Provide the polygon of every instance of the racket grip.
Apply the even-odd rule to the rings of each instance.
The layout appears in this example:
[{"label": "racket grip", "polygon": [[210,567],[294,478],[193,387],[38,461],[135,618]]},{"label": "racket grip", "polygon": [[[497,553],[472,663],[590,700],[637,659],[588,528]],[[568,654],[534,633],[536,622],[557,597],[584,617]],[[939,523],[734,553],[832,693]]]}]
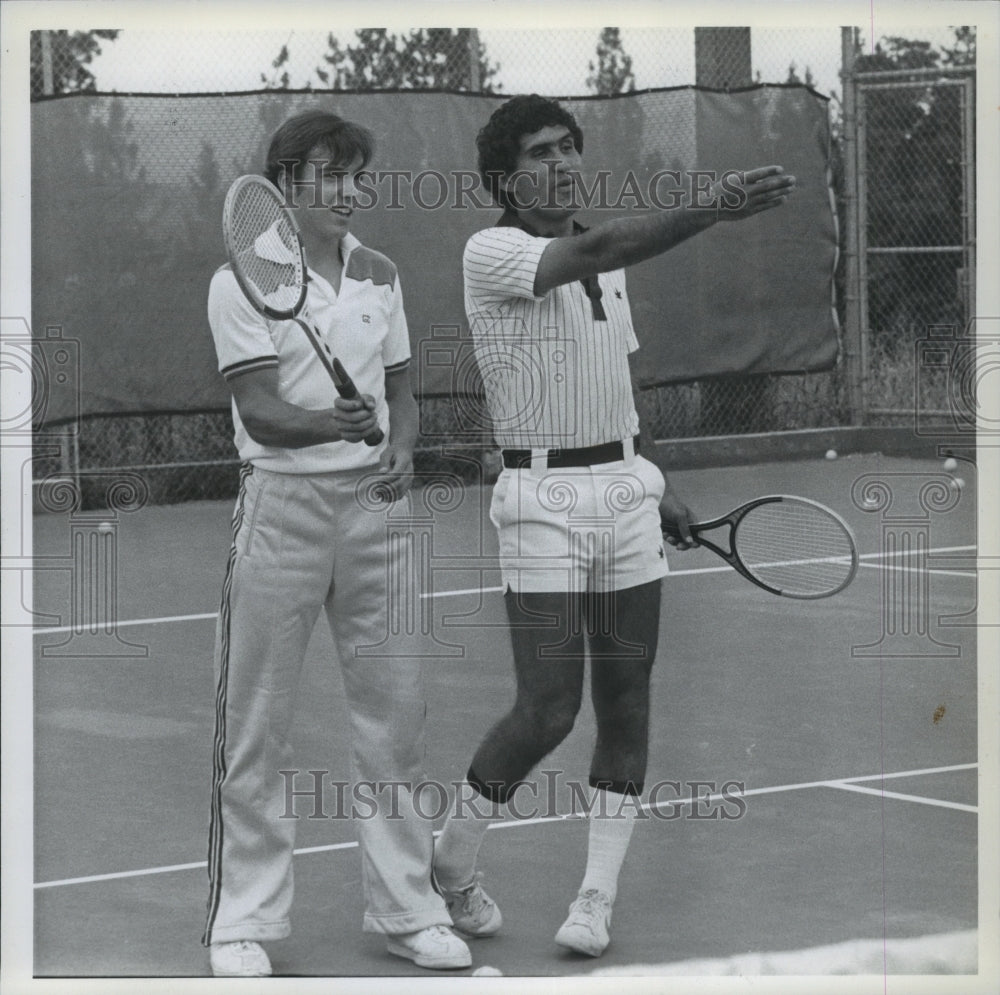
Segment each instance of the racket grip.
[{"label": "racket grip", "polygon": [[[661,533],[665,539],[671,539],[678,542],[683,542],[685,541],[680,530],[674,522],[665,520],[661,515],[660,523],[661,527]],[[694,544],[699,544],[698,536],[694,526],[691,526],[690,533]]]},{"label": "racket grip", "polygon": [[[355,399],[360,395],[355,384],[338,359],[334,356],[332,363],[335,376],[334,381],[339,394],[346,399]],[[377,427],[364,437],[363,441],[369,446],[373,447],[378,445],[384,440],[384,433]]]},{"label": "racket grip", "polygon": [[661,532],[666,538],[667,536],[679,540],[681,539],[681,535],[680,531],[673,522],[669,522],[661,517],[660,526],[661,524]]}]

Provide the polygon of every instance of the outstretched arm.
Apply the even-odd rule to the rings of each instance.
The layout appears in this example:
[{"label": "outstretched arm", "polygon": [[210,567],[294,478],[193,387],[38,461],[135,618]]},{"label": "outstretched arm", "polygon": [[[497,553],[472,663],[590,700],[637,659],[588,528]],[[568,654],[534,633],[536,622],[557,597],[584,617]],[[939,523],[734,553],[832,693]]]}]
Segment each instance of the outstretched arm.
[{"label": "outstretched arm", "polygon": [[678,207],[639,217],[612,220],[596,225],[581,235],[553,239],[542,255],[535,275],[534,292],[539,296],[560,285],[641,262],[664,252],[721,221],[739,221],[782,205],[795,187],[795,177],[785,174],[781,166],[766,166],[740,174],[732,173],[713,184],[712,195],[716,207]]}]

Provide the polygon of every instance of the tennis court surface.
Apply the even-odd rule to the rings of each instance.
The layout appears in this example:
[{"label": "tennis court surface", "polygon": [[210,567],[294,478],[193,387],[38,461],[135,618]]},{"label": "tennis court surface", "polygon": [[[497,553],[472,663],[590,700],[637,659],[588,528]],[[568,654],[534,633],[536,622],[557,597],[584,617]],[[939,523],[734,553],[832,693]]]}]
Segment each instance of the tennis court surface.
[{"label": "tennis court surface", "polygon": [[[490,965],[509,977],[671,973],[843,973],[975,973],[978,898],[976,478],[974,466],[962,464],[963,489],[951,487],[939,461],[863,456],[676,472],[673,486],[703,520],[760,494],[793,493],[824,502],[850,521],[862,563],[852,586],[832,599],[804,602],[776,598],[752,586],[703,548],[670,555],[672,573],[664,582],[660,654],[654,673],[648,803],[623,870],[609,949],[600,962],[570,955],[552,943],[584,868],[587,823],[573,803],[573,784],[585,784],[594,723],[586,703],[574,731],[523,792],[522,812],[488,833],[481,857],[484,883],[505,913],[501,935],[473,943],[474,968]],[[34,638],[35,888],[35,975],[43,977],[197,977],[207,975],[207,954],[199,944],[204,912],[214,685],[211,668],[214,626],[230,534],[229,501],[146,508],[117,516],[106,555],[114,559],[117,627],[81,638],[69,631],[82,594],[68,561],[74,533],[70,514],[35,518],[35,612],[44,613]],[[427,778],[446,785],[462,778],[479,738],[511,701],[513,683],[486,488],[419,491],[409,527],[432,548],[430,590],[400,615],[383,652],[419,653],[424,659],[428,712]],[[332,787],[324,798],[294,797],[298,828],[293,936],[269,947],[276,973],[301,976],[428,977],[428,973],[386,953],[381,937],[363,934],[360,859],[352,820],[340,817]],[[295,727],[297,790],[349,778],[346,719],[329,633],[319,624],[307,657]],[[427,791],[428,818],[438,816],[439,796]]]}]

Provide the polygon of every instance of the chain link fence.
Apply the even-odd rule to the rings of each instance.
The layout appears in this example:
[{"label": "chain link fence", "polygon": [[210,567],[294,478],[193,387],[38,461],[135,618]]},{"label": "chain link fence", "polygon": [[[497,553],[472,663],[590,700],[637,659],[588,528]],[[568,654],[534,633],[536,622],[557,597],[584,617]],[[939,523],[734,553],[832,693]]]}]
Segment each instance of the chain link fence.
[{"label": "chain link fence", "polygon": [[926,340],[929,328],[965,330],[973,315],[972,276],[974,272],[975,216],[972,140],[973,77],[965,67],[944,73],[939,69],[902,74],[864,73],[858,75],[858,197],[862,207],[860,289],[864,341],[868,348],[864,419],[870,424],[893,424],[913,412],[915,387],[923,388],[922,414],[948,416],[947,368],[920,369],[918,346]]},{"label": "chain link fence", "polygon": [[[180,36],[173,47],[160,32],[35,32],[32,38],[31,93],[38,99],[79,92],[158,93],[354,89],[444,89],[512,95],[528,91],[563,96],[693,85],[732,90],[763,83],[806,83],[828,98],[834,144],[833,182],[842,243],[836,297],[845,346],[836,368],[822,373],[721,378],[644,390],[638,399],[660,439],[691,439],[856,425],[910,425],[916,397],[931,408],[947,406],[947,374],[920,370],[918,343],[929,324],[963,326],[971,315],[975,205],[972,121],[976,37],[966,29],[955,29],[953,48],[866,44],[856,30],[849,44],[840,29],[715,28],[647,31],[607,28],[551,31],[439,29],[392,32],[377,28],[343,36],[307,32]],[[206,413],[86,418],[63,455],[36,460],[36,481],[64,473],[79,479],[87,504],[87,471],[141,471],[155,503],[230,496],[234,492],[237,466],[228,411]],[[456,421],[456,404],[447,397],[421,399],[421,428],[439,441]],[[462,461],[457,472],[490,478],[497,465],[484,432],[479,466]],[[418,452],[418,470],[430,473],[442,465],[441,444]]]}]

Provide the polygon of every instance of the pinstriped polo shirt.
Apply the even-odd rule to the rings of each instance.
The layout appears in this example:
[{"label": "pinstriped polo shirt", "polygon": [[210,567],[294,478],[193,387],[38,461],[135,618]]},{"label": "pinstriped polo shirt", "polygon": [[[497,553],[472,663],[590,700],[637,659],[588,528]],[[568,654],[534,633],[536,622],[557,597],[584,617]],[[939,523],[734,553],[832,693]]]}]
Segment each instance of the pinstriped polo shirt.
[{"label": "pinstriped polo shirt", "polygon": [[556,287],[541,297],[534,295],[534,280],[541,255],[552,239],[535,235],[517,226],[518,222],[506,214],[498,226],[476,233],[467,241],[463,261],[465,306],[497,444],[503,448],[581,448],[624,439],[638,433],[638,417],[634,406],[628,354],[638,348],[626,292],[624,270],[603,273],[598,276],[606,320],[595,320],[591,301],[579,280]]},{"label": "pinstriped polo shirt", "polygon": [[[387,257],[361,244],[352,234],[342,238],[344,265],[339,295],[323,277],[310,269],[305,312],[354,380],[360,392],[374,396],[379,424],[388,435],[388,408],[385,397],[385,373],[407,368],[411,354],[401,289],[395,266]],[[228,379],[256,369],[278,367],[280,398],[305,409],[331,408],[337,395],[335,387],[302,329],[292,320],[274,321],[259,315],[245,298],[228,264],[214,274],[209,289],[208,312],[221,374]],[[362,468],[377,465],[385,443],[377,447],[340,441],[294,449],[260,445],[247,434],[234,399],[232,406],[235,444],[242,459],[276,472],[303,474]]]}]

